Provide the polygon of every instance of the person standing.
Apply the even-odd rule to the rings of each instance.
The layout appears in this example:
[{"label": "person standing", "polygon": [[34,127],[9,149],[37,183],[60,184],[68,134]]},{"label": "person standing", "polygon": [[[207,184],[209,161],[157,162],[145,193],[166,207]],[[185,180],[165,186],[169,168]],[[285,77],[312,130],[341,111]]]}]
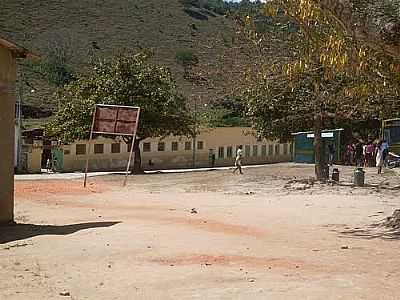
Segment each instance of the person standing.
[{"label": "person standing", "polygon": [[358,141],[355,146],[355,160],[356,166],[362,166],[363,158],[363,146],[361,142],[359,141]]},{"label": "person standing", "polygon": [[376,155],[376,166],[378,169],[378,174],[381,174],[382,172],[382,168],[384,164],[384,149],[382,141],[378,141],[380,142],[378,143],[375,151]]},{"label": "person standing", "polygon": [[[371,140],[366,146],[365,149],[365,165],[366,167],[370,167],[373,166],[373,161],[375,150],[375,146]],[[382,144],[381,141],[380,144]]]},{"label": "person standing", "polygon": [[48,173],[50,173],[51,167],[51,165],[50,158],[47,158],[46,165],[47,174]]},{"label": "person standing", "polygon": [[235,174],[238,169],[241,175],[242,173],[243,175],[242,168],[242,163],[243,153],[242,146],[239,146],[236,155],[235,164],[235,168],[233,172]]},{"label": "person standing", "polygon": [[354,155],[354,148],[353,144],[349,143],[346,147],[345,158],[345,164],[350,166],[353,165]]},{"label": "person standing", "polygon": [[335,148],[333,144],[334,143],[330,143],[328,146],[329,161],[329,165],[332,166],[333,166],[335,152]]},{"label": "person standing", "polygon": [[387,142],[385,141],[387,140],[383,140],[382,142],[383,152],[383,163],[385,168],[387,165],[387,161],[389,153],[389,146]]}]

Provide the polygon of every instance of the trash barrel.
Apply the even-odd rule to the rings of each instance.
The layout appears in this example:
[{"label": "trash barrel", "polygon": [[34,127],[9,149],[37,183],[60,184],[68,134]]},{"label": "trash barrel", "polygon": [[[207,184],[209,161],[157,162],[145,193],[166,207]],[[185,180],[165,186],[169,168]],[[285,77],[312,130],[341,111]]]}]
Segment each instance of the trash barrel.
[{"label": "trash barrel", "polygon": [[334,168],[332,172],[331,179],[332,177],[332,181],[339,182],[339,176],[340,174],[338,168]]},{"label": "trash barrel", "polygon": [[364,172],[363,168],[359,167],[360,168],[356,168],[354,172],[354,185],[360,187],[364,186],[365,176],[365,170]]}]

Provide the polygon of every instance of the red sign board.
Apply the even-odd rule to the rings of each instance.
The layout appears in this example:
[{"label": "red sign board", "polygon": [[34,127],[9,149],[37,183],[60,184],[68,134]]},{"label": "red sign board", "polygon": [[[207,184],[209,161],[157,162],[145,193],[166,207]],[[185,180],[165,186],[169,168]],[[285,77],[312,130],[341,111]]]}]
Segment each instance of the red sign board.
[{"label": "red sign board", "polygon": [[[136,107],[113,105],[96,105],[92,123],[92,129],[90,133],[89,145],[87,154],[84,181],[84,187],[86,187],[87,179],[87,174],[89,166],[89,160],[90,148],[93,136],[93,134],[115,135],[122,136],[132,136],[132,144],[135,140],[139,120],[140,108]],[[133,147],[131,147],[128,163],[127,162],[126,174],[124,182],[124,187],[126,184],[127,178],[133,154]]]},{"label": "red sign board", "polygon": [[139,108],[137,107],[120,106],[108,105],[97,105],[95,112],[93,128],[93,133],[102,134],[123,135],[127,135],[131,136],[135,134],[137,126],[139,114]]}]

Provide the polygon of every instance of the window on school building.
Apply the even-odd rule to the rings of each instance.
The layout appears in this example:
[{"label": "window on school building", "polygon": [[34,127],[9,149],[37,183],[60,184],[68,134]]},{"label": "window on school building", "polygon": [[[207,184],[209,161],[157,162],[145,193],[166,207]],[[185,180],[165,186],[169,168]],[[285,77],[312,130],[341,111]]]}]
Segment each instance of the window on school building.
[{"label": "window on school building", "polygon": [[227,158],[231,158],[233,155],[233,147],[232,146],[228,146],[227,149]]},{"label": "window on school building", "polygon": [[114,143],[112,144],[111,145],[111,153],[120,153],[120,143]]},{"label": "window on school building", "polygon": [[218,158],[223,159],[224,157],[224,147],[219,147],[218,150]]},{"label": "window on school building", "polygon": [[178,142],[173,142],[172,141],[171,146],[172,151],[178,151]]},{"label": "window on school building", "polygon": [[163,142],[159,142],[158,145],[158,151],[165,151],[165,143]]},{"label": "window on school building", "polygon": [[82,155],[86,154],[86,144],[77,144],[76,147],[76,155]]},{"label": "window on school building", "polygon": [[104,144],[95,144],[94,147],[94,153],[97,154],[103,154],[104,152]]},{"label": "window on school building", "polygon": [[143,152],[151,152],[151,143],[149,142],[145,142],[147,143],[143,143]]},{"label": "window on school building", "polygon": [[286,142],[283,146],[283,154],[286,155],[288,154],[288,145]]},{"label": "window on school building", "polygon": [[185,142],[185,150],[188,151],[192,149],[192,142],[188,141],[190,142]]},{"label": "window on school building", "polygon": [[199,150],[203,150],[204,146],[204,142],[202,141],[198,141],[197,144],[197,149]]},{"label": "window on school building", "polygon": [[246,145],[245,148],[245,156],[248,157],[250,156],[250,148],[251,150],[250,145]]},{"label": "window on school building", "polygon": [[273,145],[269,145],[268,150],[268,155],[271,156],[273,155]]},{"label": "window on school building", "polygon": [[264,157],[268,156],[267,155],[267,146],[266,145],[262,145],[261,150],[261,155]]},{"label": "window on school building", "polygon": [[258,156],[258,145],[253,145],[253,151],[252,155],[255,157]]},{"label": "window on school building", "polygon": [[64,149],[64,155],[69,155],[70,154],[70,150],[68,149]]},{"label": "window on school building", "polygon": [[275,147],[275,155],[280,155],[280,144],[276,144]]}]

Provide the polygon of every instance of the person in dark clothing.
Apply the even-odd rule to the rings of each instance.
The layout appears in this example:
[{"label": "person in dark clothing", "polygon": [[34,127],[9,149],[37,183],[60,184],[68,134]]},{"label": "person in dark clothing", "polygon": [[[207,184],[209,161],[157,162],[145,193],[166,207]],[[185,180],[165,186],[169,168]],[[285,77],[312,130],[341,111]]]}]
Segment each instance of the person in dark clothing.
[{"label": "person in dark clothing", "polygon": [[332,166],[333,166],[335,152],[335,148],[333,144],[332,143],[328,145],[329,162],[329,165]]},{"label": "person in dark clothing", "polygon": [[355,154],[354,159],[357,166],[362,166],[363,164],[363,144],[359,141],[358,141],[355,146]]}]

